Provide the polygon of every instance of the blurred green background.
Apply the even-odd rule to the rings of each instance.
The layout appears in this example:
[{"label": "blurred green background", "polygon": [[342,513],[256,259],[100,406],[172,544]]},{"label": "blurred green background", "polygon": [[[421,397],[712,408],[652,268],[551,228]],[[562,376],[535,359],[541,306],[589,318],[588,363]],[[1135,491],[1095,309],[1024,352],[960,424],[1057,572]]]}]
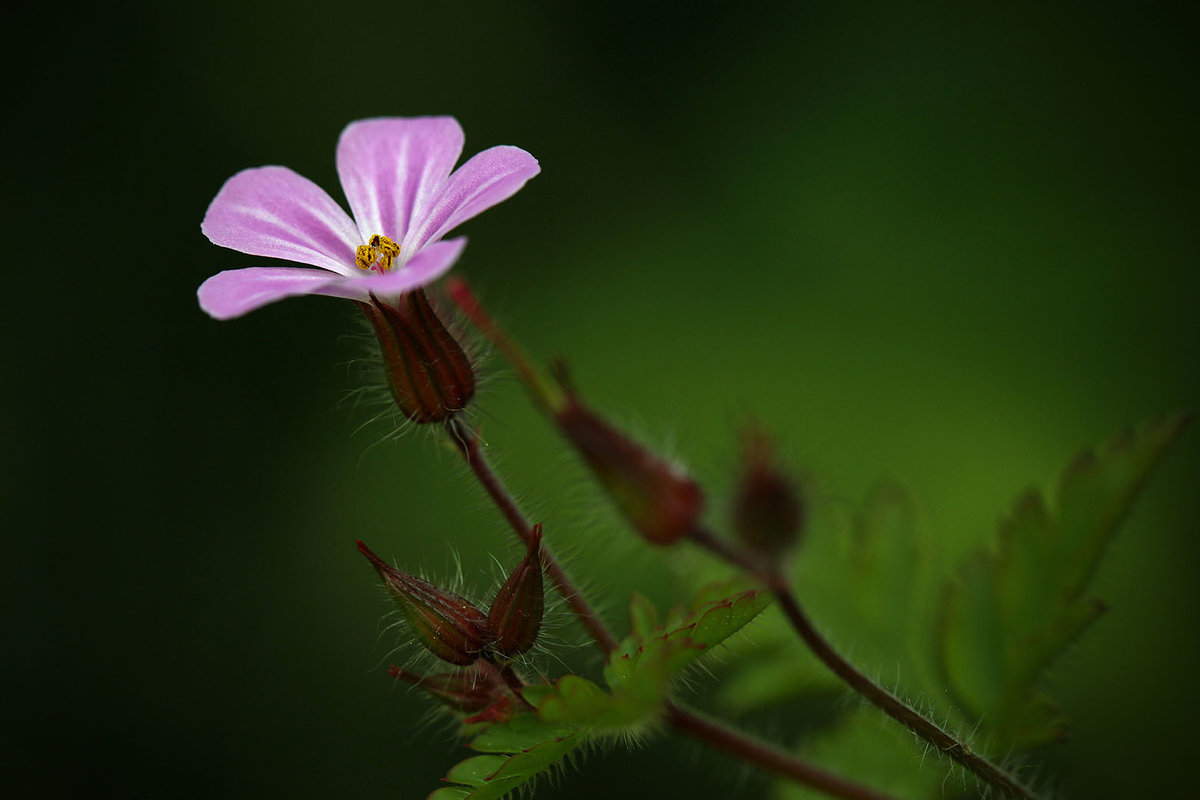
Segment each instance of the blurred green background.
[{"label": "blurred green background", "polygon": [[[283,163],[339,195],[332,148],[347,121],[377,115],[455,114],[467,132],[466,156],[498,142],[520,145],[539,157],[544,172],[512,200],[463,226],[472,242],[458,268],[535,354],[569,353],[580,385],[599,408],[685,457],[719,494],[733,458],[736,423],[752,414],[768,422],[823,493],[856,500],[881,476],[910,485],[952,555],[986,540],[1019,489],[1045,484],[1075,451],[1148,414],[1198,407],[1196,28],[1180,5],[898,4],[373,3],[100,4],[46,18],[8,11],[7,242],[16,249],[5,305],[3,417],[6,630],[3,728],[20,797],[423,797],[462,753],[419,697],[392,687],[384,669],[395,641],[379,620],[388,607],[353,542],[358,537],[404,564],[446,570],[456,549],[470,585],[487,589],[492,556],[513,556],[505,530],[448,453],[422,434],[373,447],[385,432],[344,406],[359,323],[351,305],[323,297],[290,300],[231,323],[212,322],[195,305],[195,287],[214,271],[263,262],[211,246],[198,231],[206,206],[227,176],[247,166]],[[1111,611],[1074,649],[1055,684],[1074,725],[1072,741],[1038,756],[1068,798],[1163,796],[1191,775],[1196,711],[1200,439],[1192,429],[1153,478],[1098,578]],[[495,459],[614,619],[634,586],[667,603],[675,594],[670,557],[642,549],[606,516],[582,476],[497,362],[478,406]],[[665,738],[638,752],[597,754],[538,797],[656,796],[762,797],[767,785],[693,746]],[[793,724],[781,713],[744,722],[767,733]],[[594,668],[585,651],[562,651],[571,664]]]}]

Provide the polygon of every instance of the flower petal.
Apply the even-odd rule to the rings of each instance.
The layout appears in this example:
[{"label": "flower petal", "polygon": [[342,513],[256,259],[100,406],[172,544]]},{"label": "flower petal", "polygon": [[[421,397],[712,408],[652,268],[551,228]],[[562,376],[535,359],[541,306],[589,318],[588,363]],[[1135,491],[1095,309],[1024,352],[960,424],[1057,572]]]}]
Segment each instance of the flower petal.
[{"label": "flower petal", "polygon": [[401,243],[416,213],[436,200],[462,151],[464,135],[459,123],[453,117],[420,117],[416,118],[381,118],[355,122],[346,127],[338,142],[336,160],[341,183],[364,241],[374,234],[381,233]]},{"label": "flower petal", "polygon": [[269,166],[240,171],[226,182],[210,205],[201,226],[204,234],[215,243],[247,254],[285,259],[320,267],[348,276],[355,268],[355,247],[363,242],[353,222],[342,208],[323,190],[311,181],[284,167]]},{"label": "flower petal", "polygon": [[392,297],[433,282],[450,269],[459,257],[467,242],[465,236],[430,244],[412,258],[402,267],[392,272],[368,275],[364,277],[351,279],[335,279],[318,292],[322,294],[366,301],[372,293],[380,297]]},{"label": "flower petal", "polygon": [[331,282],[340,282],[348,280],[321,270],[285,267],[255,267],[220,272],[206,280],[198,289],[198,296],[201,308],[216,319],[224,320],[237,317],[266,304],[291,296],[315,293]]},{"label": "flower petal", "polygon": [[419,251],[427,242],[435,241],[463,222],[511,196],[540,171],[540,166],[534,157],[520,148],[509,146],[497,146],[481,152],[470,159],[450,176],[441,194],[431,206],[419,210],[425,212],[414,218],[413,228],[406,235],[401,248],[411,252]]}]

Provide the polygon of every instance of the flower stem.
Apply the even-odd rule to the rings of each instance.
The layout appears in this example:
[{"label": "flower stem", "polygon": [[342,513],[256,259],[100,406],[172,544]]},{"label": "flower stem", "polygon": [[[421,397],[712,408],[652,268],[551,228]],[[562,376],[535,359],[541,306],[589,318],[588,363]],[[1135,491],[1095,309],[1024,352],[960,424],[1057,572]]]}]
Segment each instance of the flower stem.
[{"label": "flower stem", "polygon": [[[844,800],[894,800],[872,790],[820,769],[781,750],[714,721],[684,710],[668,702],[666,719],[676,730],[757,767]],[[477,434],[453,416],[445,423],[451,439],[483,487],[519,538],[528,544],[533,527],[483,455]],[[607,655],[616,649],[618,642],[559,564],[547,550],[543,541],[543,562],[546,573],[562,598],[567,602],[600,649]],[[507,682],[519,678],[501,673]]]},{"label": "flower stem", "polygon": [[[493,470],[482,452],[477,434],[453,416],[445,423],[450,437],[483,487],[519,538],[528,545],[532,534],[532,526]],[[578,619],[606,655],[617,647],[617,640],[573,583],[563,568],[543,544],[543,564],[545,573]]]},{"label": "flower stem", "polygon": [[667,719],[674,728],[714,748],[771,773],[811,787],[831,796],[848,800],[893,800],[889,796],[799,760],[783,750],[726,727],[711,719],[669,702],[667,709]]},{"label": "flower stem", "polygon": [[474,294],[469,284],[463,278],[453,277],[447,281],[447,294],[474,326],[496,347],[515,370],[536,403],[543,411],[551,413],[563,407],[565,400],[562,389],[537,368],[521,348],[494,319]]},{"label": "flower stem", "polygon": [[722,559],[742,568],[763,582],[774,595],[792,627],[813,653],[840,679],[874,705],[982,780],[1004,791],[1008,796],[1030,800],[1037,800],[1037,796],[1004,770],[973,751],[970,747],[869,678],[834,649],[815,627],[801,606],[790,584],[778,568],[761,564],[747,554],[733,547],[706,530],[697,528],[688,535],[692,541]]}]

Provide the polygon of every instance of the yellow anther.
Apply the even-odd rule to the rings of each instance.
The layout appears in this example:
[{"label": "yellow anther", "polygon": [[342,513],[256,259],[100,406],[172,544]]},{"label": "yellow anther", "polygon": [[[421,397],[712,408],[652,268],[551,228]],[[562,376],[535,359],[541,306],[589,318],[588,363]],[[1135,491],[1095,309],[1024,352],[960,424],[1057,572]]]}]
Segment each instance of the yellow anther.
[{"label": "yellow anther", "polygon": [[363,270],[369,270],[375,259],[375,255],[374,248],[365,245],[357,246],[356,255],[356,265]]},{"label": "yellow anther", "polygon": [[400,247],[391,238],[378,234],[371,236],[370,243],[371,246],[378,249],[383,254],[394,258],[400,254]]},{"label": "yellow anther", "polygon": [[374,233],[369,240],[369,244],[358,246],[356,252],[356,263],[362,270],[374,270],[378,261],[378,271],[386,272],[392,269],[394,260],[400,253],[400,247],[389,237]]}]

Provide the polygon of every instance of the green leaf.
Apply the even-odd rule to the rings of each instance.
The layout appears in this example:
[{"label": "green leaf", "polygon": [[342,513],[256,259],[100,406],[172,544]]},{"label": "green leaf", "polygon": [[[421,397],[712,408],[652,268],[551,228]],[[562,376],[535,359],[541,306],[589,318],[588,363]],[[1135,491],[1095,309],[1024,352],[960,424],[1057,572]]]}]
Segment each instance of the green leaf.
[{"label": "green leaf", "polygon": [[606,682],[615,689],[642,685],[659,687],[659,694],[665,694],[668,683],[673,677],[708,651],[740,630],[770,605],[772,598],[766,590],[752,589],[736,590],[733,582],[704,586],[688,606],[674,609],[663,624],[643,633],[637,631],[646,629],[645,620],[649,618],[642,604],[636,600],[631,611],[634,633],[613,653],[605,670]]},{"label": "green leaf", "polygon": [[657,625],[658,613],[646,598],[635,595],[631,604],[631,618],[634,631],[613,654],[604,672],[610,692],[579,676],[567,674],[548,687],[529,687],[523,694],[537,709],[544,722],[575,725],[600,734],[635,733],[657,721],[667,697],[673,677],[707,651],[741,629],[770,603],[770,594],[760,590],[745,590],[726,596],[734,587],[726,582],[715,587],[707,587],[687,606],[671,611],[664,625]]},{"label": "green leaf", "polygon": [[650,600],[640,593],[635,591],[632,595],[630,605],[630,611],[632,635],[642,637],[650,635],[659,625],[659,617],[657,609]]},{"label": "green leaf", "polygon": [[491,723],[469,743],[471,748],[481,753],[514,753],[528,751],[550,740],[564,739],[577,732],[573,726],[547,724],[540,720],[533,714],[521,714],[505,723]]},{"label": "green leaf", "polygon": [[825,561],[814,559],[800,565],[795,584],[798,595],[820,628],[851,633],[855,638],[846,642],[863,666],[888,665],[890,672],[899,667],[910,691],[937,691],[927,677],[928,651],[916,646],[926,640],[923,615],[913,610],[931,607],[937,581],[931,580],[936,555],[908,491],[894,482],[882,482],[872,486],[863,505],[850,521],[849,534],[838,542],[841,552]]},{"label": "green leaf", "polygon": [[577,725],[595,733],[632,733],[656,722],[666,699],[672,678],[682,669],[741,628],[770,603],[770,596],[762,591],[748,590],[726,597],[732,585],[723,584],[718,587],[706,587],[688,606],[669,613],[666,625],[657,625],[658,612],[643,596],[635,595],[631,604],[632,635],[615,651],[604,671],[610,692],[579,676],[569,674],[557,680],[552,687],[530,687],[524,693],[544,721]]},{"label": "green leaf", "polygon": [[469,744],[470,748],[485,754],[468,758],[451,768],[444,780],[457,785],[440,788],[429,795],[428,800],[497,800],[508,795],[543,773],[559,766],[568,755],[586,741],[586,733],[577,726],[546,722],[531,713],[519,715],[505,723],[492,723]]},{"label": "green leaf", "polygon": [[640,680],[624,686],[610,694],[592,682],[575,675],[567,675],[557,680],[550,692],[537,696],[536,705],[539,715],[544,721],[575,724],[598,733],[628,732],[636,730],[654,721],[662,701],[662,693],[655,687]]},{"label": "green leaf", "polygon": [[427,800],[462,800],[470,796],[471,789],[459,786],[453,786],[451,787],[444,787],[436,790],[427,796]]},{"label": "green leaf", "polygon": [[505,757],[497,755],[482,755],[465,760],[451,768],[446,777],[446,781],[471,786],[480,786],[489,781],[505,762]]},{"label": "green leaf", "polygon": [[1051,503],[1040,492],[1028,491],[1019,498],[1010,516],[1001,523],[994,549],[974,553],[944,589],[937,636],[940,664],[946,682],[969,711],[987,722],[1000,747],[1023,747],[1061,738],[1064,723],[1052,703],[1038,692],[1041,677],[1079,634],[1105,611],[1103,602],[1086,595],[1102,556],[1154,464],[1185,427],[1188,418],[1175,416],[1151,421],[1116,436],[1097,451],[1084,451],[1065,469],[1056,482]]}]

